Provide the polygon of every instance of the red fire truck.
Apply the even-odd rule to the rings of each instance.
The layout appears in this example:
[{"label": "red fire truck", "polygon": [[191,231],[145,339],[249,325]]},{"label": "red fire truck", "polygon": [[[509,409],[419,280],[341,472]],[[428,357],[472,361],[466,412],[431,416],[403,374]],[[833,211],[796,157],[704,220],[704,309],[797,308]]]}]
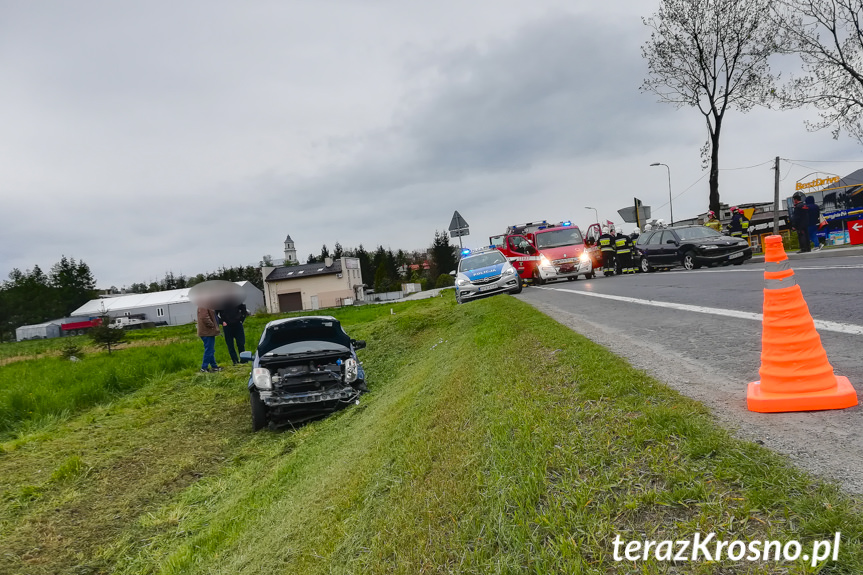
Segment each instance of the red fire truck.
[{"label": "red fire truck", "polygon": [[[582,236],[580,230],[569,221],[550,223],[545,220],[509,226],[505,234],[490,237],[490,243],[502,252],[513,264],[522,279],[541,284],[547,280],[560,278],[575,279],[580,275],[590,278],[594,277],[593,269],[601,267],[601,255],[596,240],[600,233],[598,224],[591,225],[588,229],[588,240]],[[589,266],[582,258],[583,253],[591,261]]]}]

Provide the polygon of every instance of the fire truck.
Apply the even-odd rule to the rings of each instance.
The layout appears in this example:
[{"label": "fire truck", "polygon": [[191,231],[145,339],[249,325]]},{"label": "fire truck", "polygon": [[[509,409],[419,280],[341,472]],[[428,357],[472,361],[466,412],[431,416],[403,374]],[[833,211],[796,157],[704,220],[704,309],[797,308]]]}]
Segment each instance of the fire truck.
[{"label": "fire truck", "polygon": [[[566,278],[572,280],[583,274],[587,278],[594,277],[593,269],[601,267],[601,255],[596,240],[600,233],[598,224],[591,225],[588,229],[590,240],[585,240],[578,227],[567,221],[551,224],[546,220],[539,222],[531,222],[509,226],[504,234],[490,237],[490,244],[500,250],[512,263],[523,280],[540,284],[549,279]],[[590,266],[586,265],[582,257],[584,253],[590,261]]]}]

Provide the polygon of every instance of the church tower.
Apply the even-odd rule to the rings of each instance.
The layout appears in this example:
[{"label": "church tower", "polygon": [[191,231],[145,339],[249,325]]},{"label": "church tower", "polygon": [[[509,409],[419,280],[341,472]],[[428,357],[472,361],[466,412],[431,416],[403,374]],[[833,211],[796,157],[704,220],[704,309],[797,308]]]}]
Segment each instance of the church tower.
[{"label": "church tower", "polygon": [[298,262],[295,246],[293,241],[288,234],[284,243],[285,247],[284,252],[285,258],[284,256],[285,265],[290,265],[297,264]]}]

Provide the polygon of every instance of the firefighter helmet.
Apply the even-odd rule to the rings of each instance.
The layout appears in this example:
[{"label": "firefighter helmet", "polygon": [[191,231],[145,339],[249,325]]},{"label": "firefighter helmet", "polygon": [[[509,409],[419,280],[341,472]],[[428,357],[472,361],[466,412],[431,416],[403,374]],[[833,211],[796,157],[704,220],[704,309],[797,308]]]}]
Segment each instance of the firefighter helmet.
[{"label": "firefighter helmet", "polygon": [[715,218],[716,216],[716,215],[714,211],[710,210],[708,213],[708,218]]},{"label": "firefighter helmet", "polygon": [[730,208],[730,212],[733,214],[739,211],[739,209],[737,206],[733,206]]}]

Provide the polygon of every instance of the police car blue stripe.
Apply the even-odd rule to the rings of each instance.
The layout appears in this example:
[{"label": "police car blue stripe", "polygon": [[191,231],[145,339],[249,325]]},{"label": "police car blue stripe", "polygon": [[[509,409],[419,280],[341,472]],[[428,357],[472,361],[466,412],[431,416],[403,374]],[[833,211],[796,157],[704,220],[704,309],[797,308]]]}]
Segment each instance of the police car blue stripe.
[{"label": "police car blue stripe", "polygon": [[492,266],[481,268],[467,272],[465,275],[471,280],[481,279],[501,274],[505,263],[500,263]]}]

